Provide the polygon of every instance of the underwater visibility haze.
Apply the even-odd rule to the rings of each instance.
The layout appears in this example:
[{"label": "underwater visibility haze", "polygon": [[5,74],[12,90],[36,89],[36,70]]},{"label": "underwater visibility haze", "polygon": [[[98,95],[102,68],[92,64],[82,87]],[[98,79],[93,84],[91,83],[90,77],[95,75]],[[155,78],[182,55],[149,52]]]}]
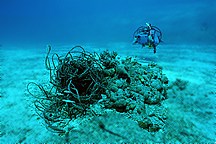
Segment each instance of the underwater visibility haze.
[{"label": "underwater visibility haze", "polygon": [[210,0],[123,0],[0,0],[0,143],[216,143],[216,18],[216,0]]},{"label": "underwater visibility haze", "polygon": [[194,44],[201,43],[215,44],[216,39],[214,25],[216,21],[214,18],[216,12],[214,0],[201,1],[189,0],[178,0],[174,1],[168,0],[163,1],[159,0],[148,1],[146,0],[127,0],[129,1],[119,0],[115,1],[109,0],[94,0],[90,1],[86,0],[65,0],[61,1],[57,0],[48,0],[44,1],[40,0],[36,1],[28,0],[2,0],[0,3],[0,15],[1,21],[0,25],[1,35],[0,34],[1,43],[8,41],[23,43],[28,42],[43,43],[58,43],[89,42],[94,43],[107,42],[130,42],[132,35],[136,28],[148,22],[159,27],[163,32],[164,36],[164,40],[167,44],[174,43],[182,44],[183,43],[190,43]]}]

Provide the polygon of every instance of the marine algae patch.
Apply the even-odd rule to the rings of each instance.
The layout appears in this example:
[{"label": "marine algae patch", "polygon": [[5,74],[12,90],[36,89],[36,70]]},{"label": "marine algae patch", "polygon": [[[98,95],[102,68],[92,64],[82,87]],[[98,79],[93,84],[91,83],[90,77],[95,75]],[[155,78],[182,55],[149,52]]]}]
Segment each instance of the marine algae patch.
[{"label": "marine algae patch", "polygon": [[[85,51],[80,45],[73,48],[64,56],[60,56],[57,54],[53,54],[50,59],[49,55],[51,49],[50,45],[45,61],[46,68],[50,71],[50,88],[45,88],[42,86],[33,82],[29,83],[27,87],[29,93],[35,97],[35,104],[37,112],[41,118],[45,121],[47,127],[55,132],[62,133],[64,134],[74,127],[69,124],[79,118],[89,117],[88,118],[96,117],[102,115],[106,110],[111,109],[115,112],[125,113],[132,119],[136,121],[140,127],[149,131],[150,132],[156,132],[164,127],[166,119],[166,109],[164,106],[163,102],[167,97],[168,79],[162,72],[162,68],[153,62],[146,65],[141,64],[135,59],[131,57],[119,57],[116,52],[105,51],[101,53],[90,53]],[[42,93],[33,92],[31,91],[34,86],[37,86]]]}]

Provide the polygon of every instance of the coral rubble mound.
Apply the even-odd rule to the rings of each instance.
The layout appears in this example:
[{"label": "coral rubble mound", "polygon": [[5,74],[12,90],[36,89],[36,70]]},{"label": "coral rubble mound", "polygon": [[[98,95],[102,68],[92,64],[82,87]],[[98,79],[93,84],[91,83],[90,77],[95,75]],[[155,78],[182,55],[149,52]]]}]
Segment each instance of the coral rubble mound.
[{"label": "coral rubble mound", "polygon": [[[164,127],[166,119],[166,109],[163,103],[167,98],[168,79],[162,72],[162,68],[155,63],[151,62],[147,65],[142,64],[132,57],[119,57],[116,52],[105,51],[99,54],[86,52],[80,45],[73,48],[64,56],[60,56],[57,54],[53,54],[51,58],[49,58],[51,48],[49,45],[49,50],[47,54],[45,63],[47,68],[50,72],[50,80],[51,88],[46,88],[33,82],[29,83],[28,88],[29,93],[36,97],[35,104],[37,112],[41,118],[43,118],[48,128],[60,133],[65,133],[70,121],[86,116],[93,117],[102,115],[104,111],[112,109],[114,112],[125,113],[132,119],[136,121],[140,127],[150,132],[156,132]],[[33,85],[38,86],[42,93],[32,92],[31,91]]]}]

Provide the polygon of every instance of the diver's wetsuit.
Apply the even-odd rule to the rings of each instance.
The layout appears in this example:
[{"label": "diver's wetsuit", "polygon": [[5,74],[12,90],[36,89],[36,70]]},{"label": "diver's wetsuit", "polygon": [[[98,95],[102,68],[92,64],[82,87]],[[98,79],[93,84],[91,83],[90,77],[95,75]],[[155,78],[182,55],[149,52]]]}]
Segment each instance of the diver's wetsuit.
[{"label": "diver's wetsuit", "polygon": [[134,42],[132,43],[137,44],[141,44],[143,47],[148,46],[149,48],[153,48],[154,49],[154,53],[156,53],[156,46],[161,42],[162,34],[159,28],[155,27],[156,26],[151,26],[149,23],[146,27],[142,27],[144,26],[138,28],[134,33]]}]

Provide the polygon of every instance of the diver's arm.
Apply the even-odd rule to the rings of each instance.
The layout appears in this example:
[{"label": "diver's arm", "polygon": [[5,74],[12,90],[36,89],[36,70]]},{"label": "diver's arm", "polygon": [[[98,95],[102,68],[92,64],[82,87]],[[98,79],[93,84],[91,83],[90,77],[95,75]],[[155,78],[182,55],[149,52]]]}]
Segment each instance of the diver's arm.
[{"label": "diver's arm", "polygon": [[156,46],[154,44],[153,48],[154,50],[154,55],[156,52]]}]

